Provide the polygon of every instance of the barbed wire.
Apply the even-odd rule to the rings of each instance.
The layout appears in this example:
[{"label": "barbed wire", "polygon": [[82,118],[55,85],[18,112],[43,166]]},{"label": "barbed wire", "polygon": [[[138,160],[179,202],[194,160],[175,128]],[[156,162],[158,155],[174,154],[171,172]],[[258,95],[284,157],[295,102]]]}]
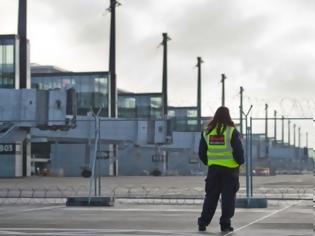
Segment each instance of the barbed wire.
[{"label": "barbed wire", "polygon": [[[243,102],[244,108],[253,105],[253,113],[252,111],[253,116],[264,117],[265,113],[265,104],[268,104],[270,112],[277,109],[279,115],[283,115],[287,117],[291,116],[304,118],[315,117],[315,100],[311,99],[301,99],[286,97],[275,99],[267,99],[256,97],[252,97],[244,95]],[[227,106],[231,109],[231,113],[238,114],[239,112],[239,99],[235,99],[240,95],[233,95],[232,99],[228,100]],[[209,100],[202,103],[203,106],[209,108],[208,113],[210,109],[213,114],[216,109],[215,105],[219,102],[213,100],[209,101]]]}]

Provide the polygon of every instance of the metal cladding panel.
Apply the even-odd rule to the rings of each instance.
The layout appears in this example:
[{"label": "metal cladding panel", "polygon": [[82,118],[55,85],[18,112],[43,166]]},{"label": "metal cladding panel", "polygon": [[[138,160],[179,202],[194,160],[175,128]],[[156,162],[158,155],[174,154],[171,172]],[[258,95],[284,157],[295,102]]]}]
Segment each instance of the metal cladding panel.
[{"label": "metal cladding panel", "polygon": [[154,144],[155,125],[155,121],[153,120],[149,120],[148,123],[148,134],[147,143],[150,144]]},{"label": "metal cladding panel", "polygon": [[197,132],[195,132],[193,133],[194,137],[193,142],[194,140],[193,145],[193,150],[191,150],[195,153],[198,153],[199,149],[199,145],[201,137],[201,133]]},{"label": "metal cladding panel", "polygon": [[195,148],[195,144],[196,136],[200,135],[200,133],[198,132],[173,132],[173,140],[172,144],[168,145],[167,147],[171,149],[193,149]]},{"label": "metal cladding panel", "polygon": [[154,143],[158,144],[162,144],[166,143],[167,129],[166,125],[166,121],[164,120],[156,120],[155,122]]},{"label": "metal cladding panel", "polygon": [[66,92],[62,90],[49,90],[48,107],[49,107],[48,114],[48,126],[56,126],[65,125],[65,121],[67,104],[66,102],[67,96]]},{"label": "metal cladding panel", "polygon": [[[34,89],[21,89],[20,92],[20,121],[24,123],[23,121],[27,122],[28,125],[25,124],[25,126],[34,126],[37,118],[36,108],[37,102],[36,95],[37,91]],[[32,125],[32,121],[34,122]]]},{"label": "metal cladding panel", "polygon": [[20,103],[19,102],[19,90],[9,89],[0,89],[0,121],[15,121],[19,120]]},{"label": "metal cladding panel", "polygon": [[105,139],[109,140],[127,142],[135,142],[137,139],[137,132],[138,134],[137,127],[138,125],[136,120],[129,120],[131,121],[125,120],[118,120],[114,119],[112,120],[105,120],[101,121],[101,130],[105,131],[101,133],[101,139]]},{"label": "metal cladding panel", "polygon": [[148,136],[148,122],[146,121],[138,121],[138,125],[137,140],[137,144],[147,144]]},{"label": "metal cladding panel", "polygon": [[16,159],[14,154],[7,155],[1,155],[0,158],[0,177],[16,177],[15,164]]},{"label": "metal cladding panel", "polygon": [[[13,136],[9,139],[1,139],[0,148],[0,177],[22,177],[23,175],[23,164],[22,145],[22,141],[15,141],[19,139],[16,139]],[[5,142],[7,143],[2,143]]]},{"label": "metal cladding panel", "polygon": [[36,116],[37,124],[40,125],[45,125],[48,119],[48,105],[47,107],[48,101],[48,91],[40,90],[38,90],[37,93],[37,105]]}]

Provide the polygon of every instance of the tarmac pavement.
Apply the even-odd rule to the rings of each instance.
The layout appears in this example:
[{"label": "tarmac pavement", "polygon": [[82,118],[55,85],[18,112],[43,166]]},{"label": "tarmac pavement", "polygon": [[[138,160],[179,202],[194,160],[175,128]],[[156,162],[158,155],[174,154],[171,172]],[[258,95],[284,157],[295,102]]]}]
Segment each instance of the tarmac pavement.
[{"label": "tarmac pavement", "polygon": [[[212,222],[205,233],[198,232],[196,222],[202,207],[202,199],[204,195],[204,177],[200,176],[152,177],[141,176],[102,177],[102,193],[109,194],[113,193],[121,194],[121,198],[117,198],[114,207],[66,207],[64,196],[72,193],[87,194],[89,179],[79,178],[34,177],[15,179],[0,179],[0,235],[54,235],[58,236],[73,235],[115,235],[119,236],[136,235],[221,235],[218,223],[220,215],[220,209],[218,209]],[[254,195],[265,193],[268,196],[278,196],[278,199],[283,199],[292,197],[306,200],[268,200],[268,208],[260,209],[236,209],[236,214],[232,221],[235,231],[224,235],[254,236],[311,236],[314,232],[313,197],[313,175],[285,176],[254,177]],[[241,180],[241,194],[244,194],[245,186],[245,179],[242,175]],[[56,193],[63,193],[57,198],[53,198]],[[82,192],[76,191],[81,188]]]},{"label": "tarmac pavement", "polygon": [[265,209],[236,209],[236,213],[233,219],[234,232],[229,234],[221,234],[218,223],[220,215],[220,209],[218,209],[214,218],[207,231],[202,233],[197,231],[196,221],[201,211],[201,205],[147,205],[129,204],[117,202],[114,207],[67,207],[63,204],[45,205],[38,204],[26,205],[13,204],[1,205],[0,222],[0,235],[36,235],[41,236],[54,235],[58,236],[79,235],[114,235],[118,236],[133,235],[219,235],[258,236],[310,236],[314,234],[313,217],[313,201],[283,201],[283,204],[279,204],[273,205]]}]

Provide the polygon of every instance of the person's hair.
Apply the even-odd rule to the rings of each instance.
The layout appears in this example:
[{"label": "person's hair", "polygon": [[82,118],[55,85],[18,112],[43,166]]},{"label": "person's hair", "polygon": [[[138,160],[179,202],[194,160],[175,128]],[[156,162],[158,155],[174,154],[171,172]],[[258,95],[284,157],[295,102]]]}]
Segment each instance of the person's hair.
[{"label": "person's hair", "polygon": [[217,132],[218,134],[222,134],[225,130],[227,126],[235,127],[235,125],[231,118],[229,111],[230,110],[226,107],[222,106],[218,108],[213,118],[209,123],[207,129],[209,134],[214,128],[217,128]]}]

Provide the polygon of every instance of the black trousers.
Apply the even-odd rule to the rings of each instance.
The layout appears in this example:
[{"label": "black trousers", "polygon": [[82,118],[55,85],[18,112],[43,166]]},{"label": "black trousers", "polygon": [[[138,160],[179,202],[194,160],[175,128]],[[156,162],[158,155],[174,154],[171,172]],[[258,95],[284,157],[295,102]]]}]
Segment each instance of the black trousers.
[{"label": "black trousers", "polygon": [[198,219],[198,225],[208,226],[212,219],[215,212],[220,195],[221,195],[221,204],[222,214],[220,220],[221,226],[225,227],[231,225],[231,219],[234,215],[235,209],[235,202],[236,194],[239,188],[239,168],[230,168],[219,166],[211,165],[213,166],[209,166],[208,173],[206,180],[205,190],[206,194],[204,201],[203,208],[201,215]]}]

